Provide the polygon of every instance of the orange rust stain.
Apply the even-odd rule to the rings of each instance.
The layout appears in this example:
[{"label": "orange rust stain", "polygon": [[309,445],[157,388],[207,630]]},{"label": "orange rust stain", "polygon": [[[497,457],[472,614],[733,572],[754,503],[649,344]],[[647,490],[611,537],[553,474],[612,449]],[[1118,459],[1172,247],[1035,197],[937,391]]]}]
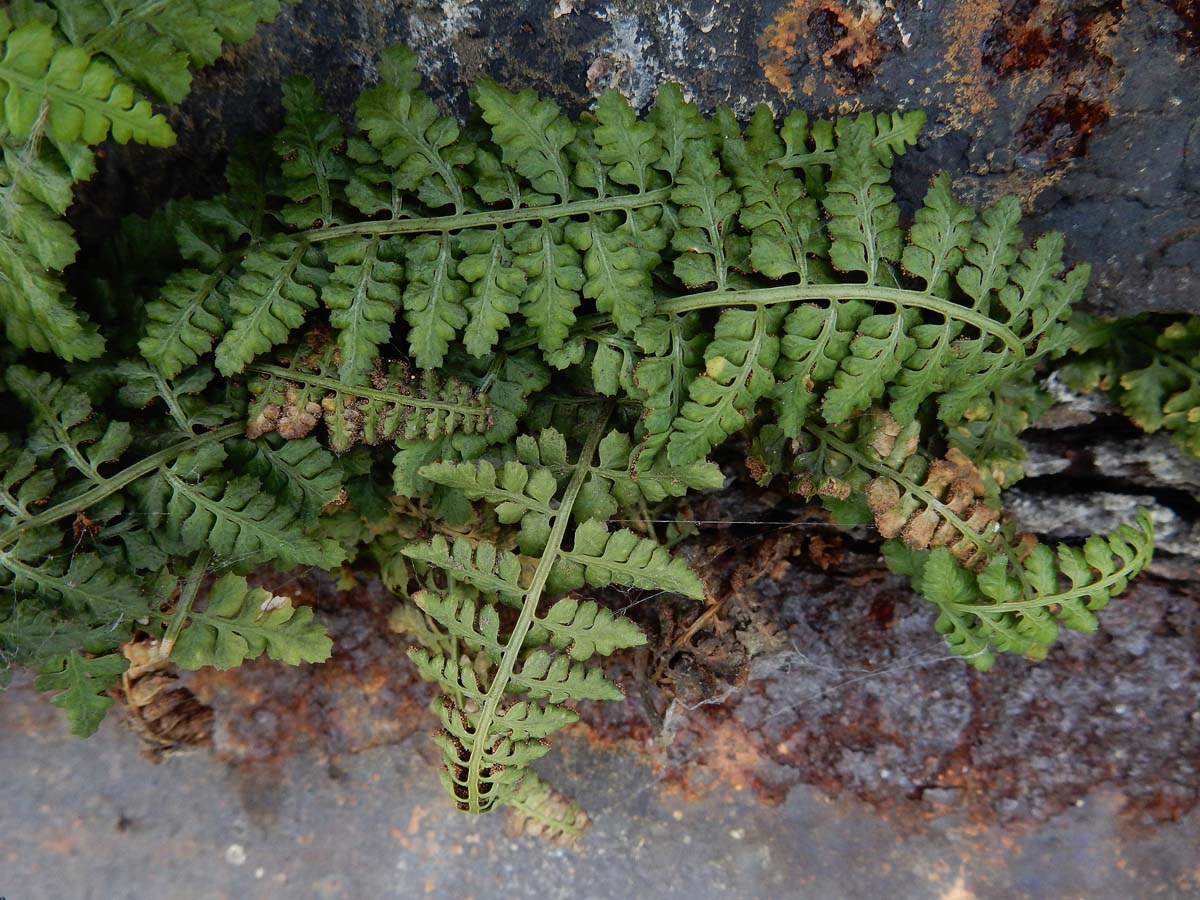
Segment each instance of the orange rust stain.
[{"label": "orange rust stain", "polygon": [[[949,42],[945,57],[946,68],[945,81],[953,86],[957,118],[981,116],[992,111],[997,103],[989,91],[983,67],[983,39],[1001,14],[999,0],[978,0],[974,3],[946,4],[943,22],[944,32]],[[961,127],[968,122],[951,121],[952,127]]]},{"label": "orange rust stain", "polygon": [[[779,10],[759,38],[760,62],[768,82],[789,98],[795,93],[791,72],[801,54],[813,72],[818,72],[837,93],[846,93],[854,88],[847,80],[858,70],[873,71],[883,53],[874,31],[882,16],[882,7],[874,3],[864,3],[859,10],[833,0],[794,0]],[[816,86],[815,74],[807,74],[800,87],[806,95],[812,95]]]},{"label": "orange rust stain", "polygon": [[407,834],[412,837],[418,833],[421,819],[427,814],[428,810],[418,804],[413,808],[407,828]]}]

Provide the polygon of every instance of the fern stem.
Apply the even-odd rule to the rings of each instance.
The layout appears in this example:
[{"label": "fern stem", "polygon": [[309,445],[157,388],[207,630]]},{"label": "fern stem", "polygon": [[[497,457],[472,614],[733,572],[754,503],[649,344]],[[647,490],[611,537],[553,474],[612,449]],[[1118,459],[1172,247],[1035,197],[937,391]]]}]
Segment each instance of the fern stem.
[{"label": "fern stem", "polygon": [[549,538],[524,597],[521,611],[507,643],[497,671],[489,686],[484,705],[475,724],[467,777],[468,811],[477,814],[484,812],[480,800],[480,773],[491,727],[497,710],[510,681],[551,571],[557,558],[571,518],[572,509],[585,480],[611,412],[611,405],[598,419],[578,459],[576,470],[561,499]]},{"label": "fern stem", "polygon": [[169,657],[196,599],[204,575],[212,558],[212,551],[205,547],[198,554],[188,575],[159,646],[158,657],[165,660]]},{"label": "fern stem", "polygon": [[252,364],[246,367],[246,371],[268,375],[295,382],[323,388],[341,394],[378,400],[401,406],[426,409],[442,410],[472,416],[480,414],[482,408],[465,404],[457,404],[387,391],[363,386],[354,386],[330,377],[288,369],[269,364]]},{"label": "fern stem", "polygon": [[88,508],[184,453],[211,442],[221,441],[244,432],[243,423],[233,423],[172,445],[122,470],[91,489],[11,527],[0,535],[0,547],[6,546],[19,538],[24,531],[40,527]]},{"label": "fern stem", "polygon": [[992,335],[1001,340],[1012,353],[1023,359],[1026,354],[1024,343],[1008,327],[974,310],[924,292],[866,284],[824,284],[820,285],[794,285],[746,290],[710,291],[677,297],[659,304],[656,311],[659,315],[733,306],[762,306],[783,303],[854,300],[888,303],[898,308],[918,308],[933,311],[947,319],[955,319],[970,324],[982,333]]},{"label": "fern stem", "polygon": [[500,226],[519,222],[556,219],[610,211],[626,211],[666,203],[670,198],[671,189],[665,188],[649,192],[556,204],[552,206],[493,210],[467,214],[353,223],[320,229],[311,229],[292,236],[297,239],[313,243],[348,236],[386,235],[447,232],[479,227]]},{"label": "fern stem", "polygon": [[149,0],[136,8],[124,10],[111,17],[109,24],[100,29],[86,41],[83,48],[92,54],[104,52],[105,48],[117,37],[120,30],[130,22],[146,20],[155,16],[158,12],[171,4],[174,0]]},{"label": "fern stem", "polygon": [[1104,590],[1121,581],[1126,581],[1149,564],[1153,551],[1153,541],[1148,520],[1139,516],[1139,524],[1143,526],[1143,533],[1152,537],[1143,544],[1134,543],[1135,553],[1121,568],[1095,582],[1090,582],[1083,586],[1027,600],[1020,600],[988,604],[955,603],[945,604],[959,611],[972,613],[1023,612],[1047,607]]}]

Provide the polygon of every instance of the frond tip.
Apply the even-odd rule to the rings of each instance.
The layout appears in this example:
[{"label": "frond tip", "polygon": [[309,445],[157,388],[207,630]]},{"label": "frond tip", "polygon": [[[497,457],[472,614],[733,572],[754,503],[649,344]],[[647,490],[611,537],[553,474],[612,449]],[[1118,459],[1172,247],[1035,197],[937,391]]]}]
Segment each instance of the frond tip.
[{"label": "frond tip", "polygon": [[1099,626],[1095,615],[1149,563],[1153,550],[1153,531],[1148,511],[1139,509],[1135,525],[1124,525],[1106,537],[1091,536],[1080,549],[1060,543],[1056,552],[1038,543],[1021,553],[998,555],[978,575],[962,567],[945,547],[899,555],[893,547],[888,562],[899,570],[913,573],[915,588],[940,608],[935,628],[945,636],[951,652],[966,657],[976,669],[987,670],[994,664],[994,651],[1017,653],[1036,659],[1043,658],[1062,627],[1091,633]]}]

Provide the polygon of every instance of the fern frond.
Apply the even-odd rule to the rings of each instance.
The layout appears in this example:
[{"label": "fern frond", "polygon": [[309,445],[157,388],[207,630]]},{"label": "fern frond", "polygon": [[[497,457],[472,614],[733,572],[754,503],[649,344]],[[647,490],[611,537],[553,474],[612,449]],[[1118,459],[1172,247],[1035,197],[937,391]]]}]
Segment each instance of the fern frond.
[{"label": "fern frond", "polygon": [[976,576],[960,567],[946,548],[939,548],[915,560],[917,590],[939,606],[938,630],[946,635],[952,653],[966,656],[979,669],[989,669],[994,659],[989,648],[1043,658],[1049,645],[1057,639],[1060,626],[1088,632],[1098,627],[1094,612],[1099,610],[1148,564],[1153,548],[1153,530],[1147,513],[1143,510],[1138,513],[1137,526],[1124,525],[1106,538],[1092,536],[1081,549],[1059,544],[1057,555],[1046,545],[1034,545],[1019,561],[1000,555]]},{"label": "fern frond", "polygon": [[694,379],[689,387],[689,400],[682,406],[674,423],[668,443],[668,458],[673,465],[683,465],[705,457],[714,446],[745,427],[756,401],[770,392],[774,384],[773,369],[779,354],[778,325],[783,313],[778,307],[759,307],[752,310],[730,309],[723,313],[717,323],[714,339],[705,349],[705,370]]},{"label": "fern frond", "polygon": [[191,83],[189,65],[204,66],[214,63],[220,56],[223,41],[239,43],[252,37],[258,24],[273,20],[279,11],[279,0],[193,0],[186,4],[159,3],[146,0],[50,0],[59,14],[59,24],[72,42],[95,54],[102,53],[110,58],[124,74],[153,91],[169,103],[178,103],[188,94]]},{"label": "fern frond", "polygon": [[297,510],[303,519],[315,518],[323,508],[344,501],[343,474],[336,458],[313,438],[285,441],[264,438],[256,441],[232,441],[225,445],[236,467],[260,482],[266,490],[277,497],[289,508]]},{"label": "fern frond", "polygon": [[734,175],[734,182],[742,194],[743,204],[738,221],[751,236],[750,260],[755,269],[772,280],[796,275],[802,283],[810,280],[810,259],[822,259],[828,256],[829,242],[820,226],[816,202],[806,194],[804,182],[774,160],[782,151],[781,145],[768,150],[763,139],[755,144],[753,134],[766,132],[777,141],[769,107],[759,106],[748,129],[749,141],[739,137],[727,137],[721,156]]},{"label": "fern frond", "polygon": [[113,68],[91,57],[86,49],[63,43],[47,23],[32,20],[14,28],[7,12],[0,11],[0,41],[4,41],[4,53],[0,60],[0,83],[4,89],[4,124],[19,141],[31,137],[44,121],[45,134],[58,148],[76,142],[96,145],[110,136],[119,143],[132,140],[160,147],[170,146],[176,137],[162,114],[154,113],[148,100],[136,98],[130,85],[118,80]]},{"label": "fern frond", "polygon": [[726,287],[731,267],[741,254],[732,224],[741,204],[729,178],[721,175],[718,159],[700,142],[691,142],[687,146],[671,197],[679,209],[680,229],[676,233],[671,244],[679,253],[674,262],[674,274],[688,287],[713,285],[717,291]]},{"label": "fern frond", "polygon": [[331,310],[330,324],[338,330],[339,378],[354,384],[370,371],[379,354],[379,347],[389,341],[393,323],[402,293],[398,286],[403,272],[402,249],[398,238],[383,238],[373,235],[365,241],[357,238],[347,238],[328,243],[326,250],[328,261],[335,265],[329,282],[321,293],[322,301]]},{"label": "fern frond", "polygon": [[33,506],[43,504],[58,481],[52,469],[38,467],[36,455],[23,445],[15,445],[7,435],[0,434],[0,505],[4,514],[0,518],[0,522],[7,526],[9,517],[19,519],[31,516]]},{"label": "fern frond", "polygon": [[[525,590],[522,584],[522,566],[520,558],[486,541],[473,544],[465,538],[455,538],[451,544],[443,535],[435,535],[431,542],[411,544],[403,548],[404,555],[411,559],[436,566],[452,577],[463,580],[481,591],[496,595],[502,600],[520,598]],[[423,609],[440,622],[445,603],[453,603],[457,598],[440,596],[430,591]]]},{"label": "fern frond", "polygon": [[899,227],[899,209],[893,202],[895,194],[889,185],[889,171],[879,160],[868,128],[856,123],[839,130],[837,152],[823,202],[826,213],[830,216],[828,228],[832,241],[829,252],[831,262],[841,271],[863,273],[869,285],[884,281],[883,265],[901,258],[902,236]]},{"label": "fern frond", "polygon": [[[644,645],[646,640],[640,629],[626,618],[617,616],[594,601],[580,601],[572,597],[564,597],[556,602],[544,616],[539,616],[537,622],[549,632],[551,644],[557,649],[564,650],[574,660],[584,661],[596,654],[611,655],[615,650]],[[682,560],[672,560],[678,564]]]},{"label": "fern frond", "polygon": [[561,114],[557,105],[551,100],[539,100],[531,89],[514,94],[485,78],[472,89],[472,95],[486,122],[491,126],[493,142],[501,148],[503,161],[527,179],[535,191],[548,197],[555,196],[563,203],[571,199],[571,182],[565,149],[574,137],[576,127]]},{"label": "fern frond", "polygon": [[1059,376],[1072,389],[1083,392],[1100,389],[1108,392],[1126,415],[1140,428],[1150,433],[1165,429],[1177,443],[1194,456],[1200,456],[1200,319],[1193,317],[1163,323],[1146,314],[1131,319],[1113,320],[1076,316],[1071,323],[1079,333],[1070,356],[1058,369]]},{"label": "fern frond", "polygon": [[552,574],[553,583],[560,590],[574,590],[586,584],[601,587],[612,584],[675,592],[694,599],[703,599],[703,588],[684,560],[672,557],[667,549],[654,540],[640,537],[625,528],[610,533],[605,523],[589,519],[576,528],[572,550],[560,552],[561,563],[557,564]]},{"label": "fern frond", "polygon": [[377,361],[370,386],[342,382],[325,374],[333,365],[332,355],[295,351],[290,368],[268,365],[254,365],[252,370],[266,377],[250,384],[257,397],[250,407],[247,436],[253,439],[274,430],[288,440],[306,437],[322,420],[327,426],[331,449],[342,453],[360,441],[373,445],[385,441],[431,441],[440,436],[460,433],[470,435],[487,433],[492,424],[490,399],[456,378],[444,379],[432,369],[416,377],[404,363],[393,363],[386,369]]},{"label": "fern frond", "polygon": [[99,467],[116,459],[129,447],[132,437],[129,423],[117,421],[104,422],[93,417],[92,403],[84,391],[72,384],[65,384],[43,373],[38,373],[24,366],[11,366],[6,374],[6,382],[9,388],[30,412],[32,428],[27,439],[27,448],[40,460],[50,459],[61,453],[65,462],[94,484],[104,481]]},{"label": "fern frond", "polygon": [[408,282],[403,295],[405,319],[409,326],[409,352],[420,368],[430,369],[441,367],[450,344],[469,321],[465,301],[470,291],[469,286],[458,274],[459,263],[454,254],[454,241],[451,234],[444,232],[437,235],[421,235],[406,246],[405,261]]},{"label": "fern frond", "polygon": [[639,425],[640,444],[635,467],[640,471],[649,466],[668,442],[672,425],[678,416],[688,395],[688,387],[697,376],[704,361],[704,347],[710,337],[701,330],[701,318],[697,312],[687,315],[673,315],[649,319],[637,330],[636,341],[646,355],[634,368],[634,382],[643,399],[645,410]]},{"label": "fern frond", "polygon": [[476,357],[486,357],[497,344],[503,331],[509,326],[510,318],[518,311],[527,283],[525,272],[516,265],[512,250],[507,244],[504,230],[498,227],[490,230],[481,229],[464,232],[459,239],[462,256],[457,269],[458,276],[470,285],[470,296],[464,301],[469,317],[463,336],[463,342],[467,352]]},{"label": "fern frond", "polygon": [[315,250],[303,242],[280,239],[248,254],[242,264],[244,271],[230,295],[231,326],[216,346],[215,365],[226,376],[241,372],[256,356],[286,341],[291,331],[303,324],[306,312],[318,306],[318,292],[328,277]]},{"label": "fern frond", "polygon": [[[404,555],[444,571],[452,588],[426,591],[418,596],[425,611],[479,654],[473,666],[421,649],[410,654],[424,676],[439,681],[447,694],[442,714],[445,731],[438,739],[447,759],[443,782],[462,809],[481,813],[517,795],[528,764],[546,751],[538,738],[573,718],[557,706],[568,699],[618,699],[619,688],[579,660],[642,642],[637,629],[591,602],[564,597],[542,614],[539,609],[543,593],[567,591],[585,584],[618,583],[702,595],[700,584],[683,563],[655,542],[625,531],[609,534],[604,524],[588,519],[576,528],[570,551],[563,544],[605,428],[603,420],[592,428],[579,459],[569,465],[566,442],[560,432],[544,431],[538,439],[524,438],[517,443],[518,461],[497,470],[491,463],[437,464],[422,470],[430,478],[496,504],[509,521],[535,516],[537,566],[530,573],[516,556],[499,550],[491,542],[436,537],[428,544],[405,547]],[[501,706],[505,693],[516,689],[535,701],[545,697],[549,705]],[[516,623],[504,630],[495,604],[512,604],[520,610]],[[629,442],[626,438],[608,446],[608,463],[619,448],[627,461]],[[571,474],[564,489],[553,473],[554,467]],[[465,580],[472,591],[463,593],[453,586]]]},{"label": "fern frond", "polygon": [[15,145],[4,124],[0,124],[0,307],[8,340],[18,347],[55,352],[66,360],[97,358],[104,346],[99,334],[73,306],[57,274],[73,262],[78,248],[70,226],[62,218],[71,201],[71,174],[47,153],[39,153],[34,140]]},{"label": "fern frond", "polygon": [[256,145],[243,145],[231,158],[225,170],[231,193],[211,200],[184,202],[176,205],[177,220],[174,233],[181,255],[197,265],[170,275],[156,298],[146,303],[147,329],[138,346],[144,358],[169,378],[198,362],[225,333],[232,315],[228,304],[237,284],[237,269],[243,255],[264,238],[269,166]]},{"label": "fern frond", "polygon": [[385,50],[379,62],[380,85],[360,94],[357,105],[358,118],[371,143],[380,152],[383,163],[395,172],[395,183],[401,189],[415,193],[422,203],[433,210],[451,205],[457,213],[464,212],[466,206],[461,168],[472,163],[476,150],[468,143],[460,140],[460,128],[452,119],[440,115],[430,98],[420,90],[420,77],[412,50],[402,47]]},{"label": "fern frond", "polygon": [[189,622],[180,634],[171,652],[171,660],[182,669],[193,670],[208,666],[220,669],[228,669],[266,653],[270,658],[292,665],[323,662],[331,656],[332,644],[323,626],[314,620],[311,607],[294,607],[289,598],[276,596],[261,588],[250,589],[243,577],[227,574],[217,579],[209,589],[207,607],[201,611],[192,610],[189,614]]},{"label": "fern frond", "polygon": [[245,474],[231,479],[216,471],[225,453],[218,447],[208,447],[195,458],[182,460],[160,470],[142,492],[143,512],[157,523],[155,537],[172,553],[186,554],[208,546],[217,556],[242,567],[273,560],[285,570],[302,564],[331,568],[343,560],[344,552],[331,538],[306,534],[305,528],[295,517],[296,513],[264,490],[258,480]]},{"label": "fern frond", "polygon": [[123,405],[142,410],[152,405],[160,405],[167,412],[176,428],[185,434],[191,435],[199,428],[220,425],[235,414],[229,406],[209,401],[201,395],[213,380],[215,373],[209,365],[200,365],[169,380],[159,370],[139,361],[124,360],[116,365],[112,371],[121,384],[117,392],[118,399]]},{"label": "fern frond", "polygon": [[0,551],[0,582],[21,597],[38,596],[42,606],[78,616],[88,622],[103,623],[113,632],[113,647],[128,631],[133,619],[145,614],[148,601],[142,586],[135,578],[106,564],[94,553],[71,554],[61,548],[61,534],[46,528],[27,532],[13,545]]},{"label": "fern frond", "polygon": [[871,307],[859,301],[849,300],[823,307],[812,305],[797,306],[784,321],[784,333],[780,346],[781,354],[777,370],[778,382],[773,393],[780,426],[788,436],[796,437],[819,397],[818,388],[829,383],[837,373],[843,359],[847,357],[859,324],[870,315]]},{"label": "fern frond", "polygon": [[576,319],[575,311],[581,303],[581,292],[586,281],[578,251],[567,243],[563,223],[547,222],[539,226],[521,225],[514,228],[512,247],[517,254],[515,261],[526,276],[526,289],[521,305],[521,314],[538,335],[538,347],[547,352],[556,350],[562,346]]},{"label": "fern frond", "polygon": [[578,804],[562,795],[529,771],[508,800],[509,816],[505,827],[511,835],[539,838],[566,845],[574,844],[585,834],[590,825],[590,819]]},{"label": "fern frond", "polygon": [[293,77],[282,84],[282,101],[285,112],[285,125],[275,138],[274,149],[283,160],[282,171],[285,181],[285,194],[290,202],[280,211],[280,218],[292,227],[321,228],[336,224],[335,204],[341,197],[345,182],[350,180],[354,168],[345,157],[346,141],[336,117],[325,111],[311,81],[302,77]]},{"label": "fern frond", "polygon": [[557,479],[549,469],[541,467],[531,468],[517,461],[507,462],[499,471],[487,460],[468,463],[437,463],[421,468],[420,475],[432,482],[452,489],[473,500],[483,499],[495,506],[498,519],[502,524],[520,524],[520,542],[523,552],[534,554],[541,552],[550,533],[550,521],[554,513],[550,503],[559,488]]},{"label": "fern frond", "polygon": [[129,667],[129,661],[120,652],[93,657],[86,657],[72,650],[62,659],[61,663],[44,669],[34,682],[35,689],[54,693],[50,700],[51,704],[64,710],[70,724],[71,733],[81,737],[89,736],[97,730],[113,700],[106,692],[117,685],[121,675]]}]

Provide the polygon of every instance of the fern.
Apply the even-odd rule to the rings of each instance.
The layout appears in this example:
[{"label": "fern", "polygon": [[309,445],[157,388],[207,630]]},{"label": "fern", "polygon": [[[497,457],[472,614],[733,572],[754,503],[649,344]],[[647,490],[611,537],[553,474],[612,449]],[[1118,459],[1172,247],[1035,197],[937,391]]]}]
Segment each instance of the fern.
[{"label": "fern", "polygon": [[[683,563],[652,541],[624,532],[610,534],[602,523],[588,519],[576,528],[570,550],[564,545],[574,510],[604,432],[604,421],[592,429],[563,489],[546,465],[565,464],[567,446],[561,434],[546,432],[537,443],[526,442],[525,456],[537,456],[540,467],[532,471],[523,463],[510,463],[499,478],[490,463],[425,468],[422,474],[438,483],[454,486],[496,505],[500,519],[520,522],[524,550],[541,554],[531,574],[524,571],[519,559],[484,542],[473,548],[464,538],[451,545],[439,537],[426,547],[406,547],[405,555],[441,569],[449,579],[445,590],[428,589],[420,601],[422,609],[450,633],[491,661],[485,666],[467,669],[453,659],[421,649],[413,657],[424,675],[438,681],[446,692],[446,733],[441,740],[446,760],[443,782],[461,808],[478,814],[519,795],[527,764],[545,752],[526,727],[534,707],[538,718],[570,719],[554,712],[565,699],[620,699],[620,690],[581,660],[644,641],[637,629],[594,606],[568,597],[539,612],[543,594],[616,583],[702,596],[702,588]],[[507,635],[500,637],[500,620],[492,605],[501,602],[518,607],[519,616]],[[516,689],[534,701],[546,698],[546,707],[502,705],[508,691]],[[547,636],[550,648],[523,652],[527,642],[536,645],[539,631]],[[461,579],[472,587],[466,595],[457,586]]]},{"label": "fern", "polygon": [[189,624],[184,628],[170,657],[183,669],[192,670],[207,666],[226,670],[265,653],[271,658],[293,665],[323,662],[330,657],[332,644],[322,628],[314,622],[310,607],[294,608],[288,598],[274,596],[264,589],[249,589],[244,578],[234,575],[224,575],[211,586],[204,611],[191,611]]},{"label": "fern", "polygon": [[115,653],[94,657],[85,657],[72,650],[63,660],[61,668],[46,669],[34,682],[38,690],[54,693],[49,702],[66,712],[72,734],[87,736],[95,732],[114,701],[104,693],[116,685],[120,675],[128,668],[129,662],[123,655]]},{"label": "fern", "polygon": [[224,42],[241,43],[252,37],[259,22],[270,22],[279,12],[278,0],[194,0],[187,4],[163,4],[139,0],[120,0],[116,3],[99,0],[50,0],[59,14],[59,25],[73,44],[84,47],[89,53],[106,55],[128,77],[149,89],[169,103],[178,103],[189,93],[191,78],[189,67],[211,65],[218,59]]},{"label": "fern", "polygon": [[1073,321],[1079,333],[1072,355],[1059,367],[1058,374],[1068,387],[1085,392],[1100,389],[1109,393],[1125,415],[1140,428],[1150,433],[1165,429],[1176,442],[1193,456],[1200,456],[1200,321],[1194,317],[1165,322],[1143,314],[1131,320],[1095,319],[1078,315]]},{"label": "fern", "polygon": [[[1149,519],[1071,548],[1043,546],[1003,516],[1000,492],[1023,474],[1019,433],[1049,401],[1035,380],[1046,363],[1077,347],[1060,378],[1119,390],[1132,416],[1195,443],[1195,328],[1071,329],[1069,316],[1087,281],[1087,267],[1066,268],[1058,234],[1026,242],[1011,198],[978,213],[954,198],[949,175],[938,174],[909,222],[890,185],[891,164],[917,141],[920,112],[819,121],[793,111],[779,126],[764,106],[742,127],[724,107],[708,118],[667,84],[643,118],[615,91],[574,120],[549,101],[484,80],[472,90],[477,114],[466,127],[439,113],[408,50],[387,51],[348,131],[303,78],[284,85],[285,127],[272,141],[251,142],[231,157],[222,196],[178,202],[141,231],[172,232],[176,258],[135,279],[100,261],[80,273],[112,307],[104,322],[141,321],[136,359],[126,333],[94,364],[51,367],[35,354],[52,349],[66,360],[97,359],[105,347],[98,329],[77,313],[59,278],[78,251],[64,220],[74,181],[91,174],[91,144],[108,136],[166,143],[170,131],[138,89],[172,102],[188,89],[187,71],[277,12],[275,2],[201,0],[188,4],[57,2],[58,18],[19,3],[0,29],[0,304],[5,316],[5,388],[28,415],[7,419],[0,441],[0,650],[6,663],[33,667],[80,732],[97,726],[126,640],[149,634],[177,665],[227,667],[264,654],[290,663],[323,661],[332,647],[309,610],[244,581],[251,568],[335,567],[366,554],[401,601],[392,623],[420,644],[409,653],[421,676],[439,684],[443,781],[459,807],[477,813],[507,804],[523,831],[576,838],[588,819],[532,772],[553,733],[578,719],[571,702],[622,697],[596,660],[643,644],[643,634],[604,602],[610,586],[702,599],[701,581],[653,532],[655,508],[725,484],[729,475],[708,458],[746,434],[753,477],[820,498],[842,522],[871,522],[887,540],[883,554],[933,604],[952,652],[985,669],[1000,651],[1042,657],[1063,628],[1094,630],[1097,612],[1150,561]],[[1114,363],[1091,349],[1117,335],[1127,341]]]},{"label": "fern", "polygon": [[67,298],[59,274],[74,260],[78,247],[63,217],[71,201],[71,182],[88,179],[95,169],[91,147],[109,138],[168,147],[176,137],[165,119],[138,90],[145,86],[169,102],[180,102],[190,86],[189,64],[209,65],[219,57],[223,39],[242,42],[252,35],[257,23],[275,17],[279,4],[270,0],[200,0],[184,5],[131,0],[109,3],[96,0],[56,0],[55,13],[37,4],[21,4],[0,12],[0,210],[0,303],[8,339],[19,347],[55,353],[67,360],[97,358],[104,346],[97,331]]}]

